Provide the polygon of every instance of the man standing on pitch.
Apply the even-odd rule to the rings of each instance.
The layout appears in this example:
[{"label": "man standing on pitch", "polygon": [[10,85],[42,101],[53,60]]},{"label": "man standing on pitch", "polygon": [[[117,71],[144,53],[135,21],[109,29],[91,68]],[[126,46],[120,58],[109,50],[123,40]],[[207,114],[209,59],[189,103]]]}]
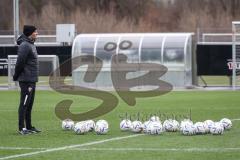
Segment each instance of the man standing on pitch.
[{"label": "man standing on pitch", "polygon": [[13,78],[14,81],[19,81],[19,85],[21,89],[20,101],[19,110],[18,108],[19,133],[23,135],[27,135],[28,134],[42,132],[31,125],[31,114],[34,101],[35,93],[36,83],[38,80],[39,65],[38,62],[38,55],[35,44],[34,43],[36,39],[38,34],[37,29],[35,26],[29,25],[25,25],[24,24],[23,33],[17,40],[18,48],[18,57],[16,62],[15,71]]}]

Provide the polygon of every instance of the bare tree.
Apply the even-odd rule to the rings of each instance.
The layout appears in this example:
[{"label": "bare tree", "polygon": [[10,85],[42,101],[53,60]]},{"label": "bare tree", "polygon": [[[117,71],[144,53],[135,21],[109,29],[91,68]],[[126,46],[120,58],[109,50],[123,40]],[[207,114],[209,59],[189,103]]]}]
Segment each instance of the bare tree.
[{"label": "bare tree", "polygon": [[[175,0],[174,3],[163,3],[163,1],[149,0],[67,0],[20,0],[20,21],[21,25],[33,21],[37,24],[43,27],[47,25],[54,29],[57,22],[58,23],[74,23],[78,24],[83,23],[78,17],[84,18],[81,15],[90,16],[83,19],[90,22],[92,17],[96,22],[106,25],[103,23],[104,17],[100,18],[100,16],[106,16],[117,19],[113,21],[115,25],[124,24],[134,26],[137,31],[152,32],[161,32],[165,31],[169,32],[174,31],[195,31],[197,27],[209,27],[213,28],[220,27],[230,27],[231,21],[240,19],[240,0]],[[11,29],[12,23],[10,20],[12,15],[11,10],[12,5],[6,5],[6,3],[10,3],[6,0],[0,0],[1,14],[7,16],[0,16],[0,29]],[[99,29],[100,26],[96,26],[96,31],[105,30],[103,29]],[[116,31],[118,27],[107,27]],[[123,31],[124,25],[120,25],[122,26],[120,30]],[[128,26],[125,27],[126,31],[128,31]],[[96,20],[101,18],[101,22]],[[92,22],[87,24],[91,26]],[[42,24],[43,20],[45,24]]]},{"label": "bare tree", "polygon": [[[0,0],[0,9],[1,7],[0,12],[0,30],[8,30],[13,29],[13,21],[10,20],[13,19],[13,4],[12,2],[14,1],[9,1],[7,6],[6,4],[6,1],[2,0]],[[4,34],[6,33],[2,33],[0,34]]]}]

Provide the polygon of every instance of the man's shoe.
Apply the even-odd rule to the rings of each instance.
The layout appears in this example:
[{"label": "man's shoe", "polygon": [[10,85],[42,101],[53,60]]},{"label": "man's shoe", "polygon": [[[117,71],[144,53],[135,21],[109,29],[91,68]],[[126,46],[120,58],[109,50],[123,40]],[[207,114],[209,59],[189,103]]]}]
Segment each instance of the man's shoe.
[{"label": "man's shoe", "polygon": [[22,135],[26,135],[31,134],[31,132],[25,128],[21,129],[23,130],[18,131],[20,135],[21,134]]},{"label": "man's shoe", "polygon": [[41,131],[41,130],[34,128],[36,127],[30,127],[32,128],[28,129],[30,132],[35,133],[40,133]]}]

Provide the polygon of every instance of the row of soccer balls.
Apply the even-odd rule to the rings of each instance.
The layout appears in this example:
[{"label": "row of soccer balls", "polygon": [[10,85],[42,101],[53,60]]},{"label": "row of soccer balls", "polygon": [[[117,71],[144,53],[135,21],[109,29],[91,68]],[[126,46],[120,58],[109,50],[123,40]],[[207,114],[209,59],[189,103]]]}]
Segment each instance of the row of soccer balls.
[{"label": "row of soccer balls", "polygon": [[194,124],[191,120],[187,119],[183,120],[180,124],[178,121],[172,119],[164,120],[163,125],[157,116],[152,116],[147,122],[146,120],[143,124],[141,121],[135,121],[131,122],[130,120],[126,119],[122,120],[120,123],[120,129],[123,131],[131,131],[135,133],[139,133],[142,132],[148,134],[160,134],[166,131],[169,132],[174,132],[179,131],[184,135],[188,135],[203,134],[210,133],[214,135],[218,135],[223,134],[224,130],[228,130],[232,127],[232,123],[230,119],[224,118],[219,121],[220,122],[215,122],[211,120],[207,120],[203,122],[197,122]]},{"label": "row of soccer balls", "polygon": [[[230,119],[224,118],[219,121],[220,122],[215,122],[211,120],[207,120],[203,122],[197,122],[194,124],[191,120],[187,119],[183,120],[180,124],[178,121],[170,119],[163,121],[163,125],[157,116],[153,116],[147,121],[143,123],[139,121],[133,121],[133,122],[127,119],[121,121],[120,124],[120,129],[123,131],[131,131],[135,133],[139,133],[142,132],[148,134],[160,134],[166,131],[169,132],[174,132],[179,131],[184,135],[188,135],[203,134],[210,133],[214,135],[218,135],[223,134],[224,130],[228,130],[232,127],[232,123]],[[105,120],[98,120],[96,123],[92,120],[82,121],[75,124],[74,123],[71,119],[67,119],[63,121],[62,122],[62,129],[67,130],[73,130],[77,134],[84,134],[91,131],[95,131],[98,134],[105,134],[108,132],[109,128],[108,122]]]},{"label": "row of soccer balls", "polygon": [[75,124],[73,123],[75,122],[70,119],[67,119],[62,121],[62,129],[65,130],[72,130],[77,134],[85,134],[85,133],[94,131],[98,134],[106,134],[108,132],[109,126],[107,121],[105,120],[99,120],[95,123],[93,120],[89,120],[78,122]]}]

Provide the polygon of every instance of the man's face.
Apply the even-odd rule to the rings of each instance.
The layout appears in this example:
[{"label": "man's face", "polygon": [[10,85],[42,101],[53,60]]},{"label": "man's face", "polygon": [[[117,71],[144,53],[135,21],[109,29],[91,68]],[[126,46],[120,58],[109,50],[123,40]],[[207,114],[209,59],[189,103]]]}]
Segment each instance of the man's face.
[{"label": "man's face", "polygon": [[38,35],[38,31],[36,30],[32,33],[31,38],[35,41],[36,40]]}]

